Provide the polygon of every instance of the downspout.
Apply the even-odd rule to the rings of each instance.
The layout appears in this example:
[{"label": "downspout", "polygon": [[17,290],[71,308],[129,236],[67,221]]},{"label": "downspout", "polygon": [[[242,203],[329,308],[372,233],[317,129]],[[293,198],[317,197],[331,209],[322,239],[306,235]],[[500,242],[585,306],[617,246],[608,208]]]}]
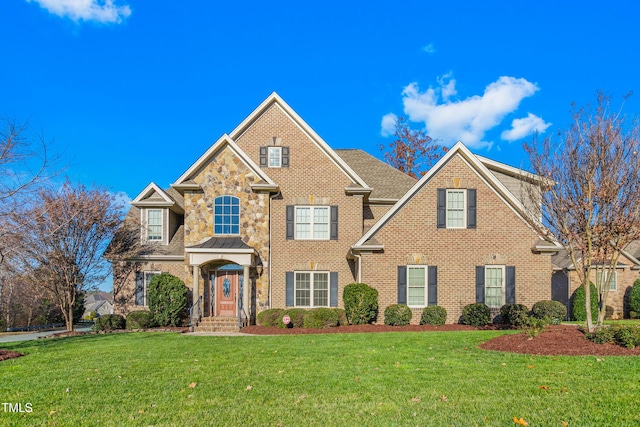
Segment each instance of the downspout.
[{"label": "downspout", "polygon": [[350,249],[350,252],[353,257],[357,259],[357,283],[362,283],[361,278],[362,273],[361,268],[361,255],[357,254],[352,250],[354,249]]}]

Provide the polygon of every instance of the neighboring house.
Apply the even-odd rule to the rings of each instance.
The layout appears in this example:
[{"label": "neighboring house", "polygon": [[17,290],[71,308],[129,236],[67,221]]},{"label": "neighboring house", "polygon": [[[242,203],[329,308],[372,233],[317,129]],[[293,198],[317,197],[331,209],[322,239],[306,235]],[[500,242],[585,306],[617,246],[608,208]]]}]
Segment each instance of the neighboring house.
[{"label": "neighboring house", "polygon": [[456,144],[419,182],[361,150],[334,150],[274,92],[229,134],[221,137],[165,190],[151,182],[134,200],[126,221],[140,222],[142,242],[153,249],[129,260],[139,266],[116,304],[116,312],[124,313],[147,306],[147,284],[156,273],[168,272],[182,278],[205,317],[241,317],[244,322],[253,321],[257,313],[268,308],[301,307],[342,307],[342,291],[348,283],[363,282],[379,290],[380,323],[386,306],[403,302],[414,309],[413,323],[418,323],[423,306],[434,304],[446,307],[449,323],[457,322],[463,306],[480,300],[495,309],[511,301],[528,305],[550,298],[551,256],[559,247],[542,240],[523,220],[528,199],[523,196],[522,186],[539,184],[540,178],[501,163],[473,155],[462,143]]},{"label": "neighboring house", "polygon": [[84,303],[84,312],[82,316],[84,318],[90,316],[91,313],[94,312],[99,316],[109,314],[113,314],[114,310],[113,298],[111,294],[104,292],[98,291],[100,292],[93,292],[85,294]]}]

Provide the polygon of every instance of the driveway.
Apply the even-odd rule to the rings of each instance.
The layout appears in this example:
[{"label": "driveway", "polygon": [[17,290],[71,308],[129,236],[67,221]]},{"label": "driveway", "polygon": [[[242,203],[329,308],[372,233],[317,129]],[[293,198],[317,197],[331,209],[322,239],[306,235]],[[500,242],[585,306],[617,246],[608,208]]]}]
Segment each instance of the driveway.
[{"label": "driveway", "polygon": [[[9,333],[0,335],[0,343],[34,340],[40,337],[48,336],[57,333],[67,330],[64,328],[50,330],[37,332],[28,332],[13,334],[15,333]],[[78,327],[74,327],[74,331],[85,332],[89,332],[92,326],[83,326]]]}]

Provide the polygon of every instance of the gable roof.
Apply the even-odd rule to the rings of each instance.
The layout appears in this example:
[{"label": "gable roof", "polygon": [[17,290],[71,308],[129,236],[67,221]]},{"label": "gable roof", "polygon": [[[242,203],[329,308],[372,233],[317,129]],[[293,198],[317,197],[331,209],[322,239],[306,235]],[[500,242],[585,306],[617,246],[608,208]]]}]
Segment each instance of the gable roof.
[{"label": "gable roof", "polygon": [[335,152],[362,178],[366,181],[367,186],[372,189],[369,199],[396,200],[400,199],[417,181],[417,180],[360,149],[335,149]]},{"label": "gable roof", "polygon": [[226,146],[239,158],[243,161],[248,168],[258,177],[259,181],[251,185],[254,188],[268,190],[277,191],[278,185],[269,178],[265,172],[257,165],[250,158],[227,134],[224,134],[198,159],[193,163],[191,167],[180,176],[171,186],[176,189],[195,188],[199,188],[199,185],[192,181],[193,175],[212,158],[214,154]]},{"label": "gable roof", "polygon": [[[526,210],[522,203],[510,192],[482,162],[479,158],[469,151],[469,150],[463,143],[459,141],[418,181],[414,185],[379,221],[374,224],[372,228],[365,233],[352,248],[357,248],[362,247],[401,209],[411,200],[413,196],[421,190],[454,156],[459,155],[516,214],[526,225],[530,227],[528,223],[525,219],[526,214]],[[556,242],[553,251],[556,251],[559,246]]]},{"label": "gable roof", "polygon": [[170,191],[174,197],[170,196],[168,191],[162,190],[158,185],[152,182],[130,203],[134,206],[139,207],[167,207],[181,213],[184,211],[184,202],[182,196],[173,191]]},{"label": "gable roof", "polygon": [[370,191],[370,189],[362,178],[332,149],[276,92],[274,92],[268,97],[250,114],[230,133],[230,138],[236,140],[248,129],[252,126],[255,121],[272,106],[276,106],[278,108],[293,121],[296,126],[311,139],[326,156],[355,184],[365,190]]}]

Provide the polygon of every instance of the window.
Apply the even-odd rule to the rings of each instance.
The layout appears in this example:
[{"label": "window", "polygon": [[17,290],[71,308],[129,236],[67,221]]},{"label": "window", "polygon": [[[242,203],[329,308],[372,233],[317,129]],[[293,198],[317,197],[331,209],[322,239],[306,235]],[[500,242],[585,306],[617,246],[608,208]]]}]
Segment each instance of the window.
[{"label": "window", "polygon": [[233,196],[219,196],[214,201],[214,234],[219,235],[239,235],[239,230],[240,212],[239,199]]},{"label": "window", "polygon": [[456,190],[448,189],[446,195],[447,195],[446,206],[446,224],[447,228],[466,228],[465,207],[465,190]]},{"label": "window", "polygon": [[281,154],[282,152],[281,147],[268,147],[268,167],[273,168],[277,168],[281,167]]},{"label": "window", "polygon": [[147,209],[147,240],[152,241],[159,241],[163,239],[162,231],[163,229],[163,213],[162,209]]},{"label": "window", "polygon": [[426,296],[425,288],[426,290],[427,266],[407,266],[407,305],[411,307],[421,307],[426,306],[425,296]]},{"label": "window", "polygon": [[504,305],[504,298],[505,270],[504,266],[486,266],[484,270],[485,274],[485,304],[491,308],[498,308]]},{"label": "window", "polygon": [[[616,291],[617,289],[617,272],[613,272],[613,277],[611,277],[611,281],[609,285],[609,291]],[[609,272],[607,271],[598,271],[597,276],[597,281],[604,284],[604,282],[601,282],[603,273],[604,273],[604,281],[606,281],[609,277]]]},{"label": "window", "polygon": [[295,307],[329,307],[329,276],[328,272],[295,272]]},{"label": "window", "polygon": [[306,239],[329,240],[329,206],[323,206],[319,207],[315,206],[295,206],[295,239]]},{"label": "window", "polygon": [[136,282],[136,288],[135,305],[142,306],[148,306],[148,287],[150,282],[153,277],[161,273],[157,271],[144,271],[138,275]]}]

